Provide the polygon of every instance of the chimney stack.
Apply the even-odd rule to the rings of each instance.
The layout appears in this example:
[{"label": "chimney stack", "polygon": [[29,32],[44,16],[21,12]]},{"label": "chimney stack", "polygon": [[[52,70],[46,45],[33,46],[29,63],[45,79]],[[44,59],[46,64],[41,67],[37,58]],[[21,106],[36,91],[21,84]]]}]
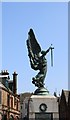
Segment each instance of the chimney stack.
[{"label": "chimney stack", "polygon": [[15,71],[13,74],[13,93],[16,94],[17,94],[17,75],[18,75]]},{"label": "chimney stack", "polygon": [[1,75],[9,75],[8,71],[6,70],[2,70],[1,73]]}]

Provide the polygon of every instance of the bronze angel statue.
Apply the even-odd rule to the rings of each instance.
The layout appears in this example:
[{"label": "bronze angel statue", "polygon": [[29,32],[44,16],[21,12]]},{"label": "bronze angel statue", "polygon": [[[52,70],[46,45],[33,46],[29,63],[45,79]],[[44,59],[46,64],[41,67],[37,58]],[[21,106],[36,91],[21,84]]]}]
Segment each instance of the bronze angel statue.
[{"label": "bronze angel statue", "polygon": [[54,49],[52,46],[48,47],[50,48],[45,51],[41,50],[41,48],[35,37],[34,33],[32,29],[30,29],[30,31],[28,33],[27,45],[28,51],[28,55],[30,60],[31,68],[35,70],[39,70],[38,74],[34,77],[32,79],[32,83],[36,85],[35,86],[39,87],[37,88],[44,87],[44,81],[47,71],[47,61],[45,57],[47,53],[51,50],[51,54],[52,53],[52,49]]}]

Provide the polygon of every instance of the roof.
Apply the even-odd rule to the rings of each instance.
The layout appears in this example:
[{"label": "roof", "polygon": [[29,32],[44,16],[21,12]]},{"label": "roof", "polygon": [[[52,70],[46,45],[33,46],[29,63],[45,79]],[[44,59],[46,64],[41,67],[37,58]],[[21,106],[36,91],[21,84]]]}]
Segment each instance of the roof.
[{"label": "roof", "polygon": [[0,81],[0,87],[6,89],[8,89],[3,85]]},{"label": "roof", "polygon": [[70,91],[67,90],[63,90],[65,97],[67,103],[68,103],[68,99],[69,97]]},{"label": "roof", "polygon": [[61,102],[61,98],[63,95],[65,98],[65,100],[68,105],[69,95],[70,97],[70,91],[68,90],[62,90],[61,96],[60,95],[60,100]]},{"label": "roof", "polygon": [[10,89],[6,87],[0,82],[0,88],[2,88],[6,90],[8,92],[12,93],[13,95],[13,93]]},{"label": "roof", "polygon": [[32,93],[27,92],[25,93],[21,93],[20,96],[23,100],[24,99],[27,97],[31,97]]}]

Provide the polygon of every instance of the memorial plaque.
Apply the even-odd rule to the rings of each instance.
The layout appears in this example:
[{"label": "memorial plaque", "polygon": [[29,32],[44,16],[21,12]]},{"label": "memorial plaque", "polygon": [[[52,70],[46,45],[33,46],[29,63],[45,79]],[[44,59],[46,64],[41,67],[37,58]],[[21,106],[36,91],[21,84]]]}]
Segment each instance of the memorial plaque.
[{"label": "memorial plaque", "polygon": [[51,113],[35,113],[35,120],[53,120],[53,114]]}]

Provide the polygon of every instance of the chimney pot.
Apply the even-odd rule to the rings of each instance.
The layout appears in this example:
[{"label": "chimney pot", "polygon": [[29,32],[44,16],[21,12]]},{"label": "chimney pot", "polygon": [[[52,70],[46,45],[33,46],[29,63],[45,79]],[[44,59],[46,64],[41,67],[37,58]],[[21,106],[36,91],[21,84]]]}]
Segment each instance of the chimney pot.
[{"label": "chimney pot", "polygon": [[16,71],[14,71],[13,76],[13,93],[16,94],[17,92],[17,77],[18,73],[17,75]]},{"label": "chimney pot", "polygon": [[7,70],[1,70],[1,75],[9,75],[9,74]]}]

